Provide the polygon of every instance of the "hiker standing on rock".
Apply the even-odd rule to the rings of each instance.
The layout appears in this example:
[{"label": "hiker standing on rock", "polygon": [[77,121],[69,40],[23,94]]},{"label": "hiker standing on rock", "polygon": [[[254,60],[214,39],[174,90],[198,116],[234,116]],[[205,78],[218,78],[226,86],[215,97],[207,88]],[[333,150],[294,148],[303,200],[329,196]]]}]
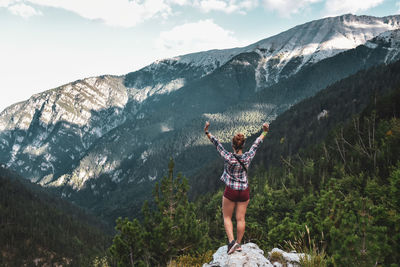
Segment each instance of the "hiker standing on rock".
[{"label": "hiker standing on rock", "polygon": [[[222,206],[225,230],[228,238],[228,254],[230,254],[237,250],[237,251],[241,251],[241,244],[245,229],[245,216],[247,207],[250,199],[247,175],[247,170],[251,162],[254,157],[259,146],[262,142],[269,130],[269,123],[263,123],[263,131],[261,134],[255,141],[248,152],[243,153],[243,147],[246,139],[242,133],[236,133],[232,140],[232,146],[234,153],[226,151],[222,145],[208,130],[210,123],[206,122],[204,129],[205,133],[209,139],[216,147],[219,153],[224,160],[224,170],[221,179],[226,185],[225,190],[223,195]],[[232,219],[232,215],[236,207],[237,234],[237,240],[234,239]]]}]

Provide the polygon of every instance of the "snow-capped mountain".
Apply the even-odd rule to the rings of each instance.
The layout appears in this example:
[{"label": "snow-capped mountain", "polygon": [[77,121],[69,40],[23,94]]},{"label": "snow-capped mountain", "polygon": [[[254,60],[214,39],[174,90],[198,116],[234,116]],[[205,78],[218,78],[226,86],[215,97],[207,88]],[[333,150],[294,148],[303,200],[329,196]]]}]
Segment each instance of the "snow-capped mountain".
[{"label": "snow-capped mountain", "polygon": [[[371,65],[391,62],[399,59],[399,33],[400,15],[381,18],[363,16],[345,15],[310,22],[243,48],[200,52],[158,61],[142,69],[123,76],[102,76],[81,80],[32,96],[29,100],[12,105],[0,114],[0,161],[27,178],[44,186],[59,187],[62,195],[87,206],[105,204],[105,198],[121,202],[126,193],[144,195],[151,182],[163,175],[169,156],[177,159],[177,168],[189,174],[209,162],[207,141],[199,130],[206,119],[213,122],[215,134],[220,135],[223,142],[229,140],[222,133],[230,135],[235,130],[240,130],[249,135],[256,133],[262,120],[273,120],[275,116],[303,98],[309,96],[335,81]],[[283,90],[290,91],[291,82],[299,85],[299,81],[309,83],[312,90],[297,91],[295,97],[285,97],[278,94]],[[344,62],[347,57],[352,57],[347,69],[329,72],[332,62]],[[316,86],[311,79],[312,67],[318,65],[318,69],[326,71]],[[338,54],[356,49],[348,54]]]},{"label": "snow-capped mountain", "polygon": [[257,87],[260,88],[278,82],[280,78],[285,78],[298,72],[302,67],[335,55],[346,50],[354,48],[362,44],[383,32],[397,29],[400,27],[399,16],[390,16],[381,18],[368,16],[357,16],[350,14],[337,17],[332,17],[314,21],[300,25],[274,36],[265,39],[245,47],[222,50],[213,50],[180,56],[170,59],[158,61],[145,68],[157,72],[158,64],[162,63],[172,66],[175,64],[179,64],[187,65],[200,71],[202,75],[210,73],[230,60],[235,56],[242,53],[257,52],[261,57],[256,69]]},{"label": "snow-capped mountain", "polygon": [[399,52],[398,47],[400,47],[400,29],[399,29],[391,31],[387,31],[370,40],[365,43],[365,47],[366,46],[372,49],[376,49],[379,45],[387,49],[387,53],[386,57],[384,61],[385,63],[389,63],[395,61],[399,59]]}]

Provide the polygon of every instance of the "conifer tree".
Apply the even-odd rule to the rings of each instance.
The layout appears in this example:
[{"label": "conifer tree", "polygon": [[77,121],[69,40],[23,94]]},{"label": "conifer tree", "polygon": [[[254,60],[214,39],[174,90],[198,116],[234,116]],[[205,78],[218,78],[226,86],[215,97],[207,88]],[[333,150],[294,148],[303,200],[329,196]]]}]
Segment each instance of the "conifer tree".
[{"label": "conifer tree", "polygon": [[187,179],[180,174],[175,177],[173,171],[175,165],[171,158],[168,168],[168,175],[163,177],[160,183],[156,183],[153,193],[154,199],[154,209],[146,202],[143,206],[142,210],[144,217],[142,224],[137,220],[118,219],[116,229],[118,233],[115,237],[110,251],[115,262],[120,266],[143,266],[165,265],[176,256],[184,254],[193,254],[205,251],[209,243],[208,230],[206,223],[199,221],[196,216],[194,204],[189,202],[187,197],[188,187]]}]

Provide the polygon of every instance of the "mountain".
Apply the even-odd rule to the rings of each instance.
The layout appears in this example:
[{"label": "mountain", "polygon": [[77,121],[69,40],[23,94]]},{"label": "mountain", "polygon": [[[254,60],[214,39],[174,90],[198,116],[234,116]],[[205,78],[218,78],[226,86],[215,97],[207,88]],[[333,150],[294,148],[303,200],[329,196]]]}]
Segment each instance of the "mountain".
[{"label": "mountain", "polygon": [[400,15],[381,18],[363,16],[345,15],[339,17],[323,19],[304,24],[246,47],[223,50],[214,50],[181,56],[156,62],[138,71],[122,76],[100,76],[77,81],[33,96],[28,100],[9,107],[0,114],[0,161],[32,181],[56,190],[62,196],[112,219],[121,215],[130,215],[141,207],[141,203],[148,195],[154,181],[164,174],[169,157],[175,157],[177,169],[188,176],[214,160],[213,153],[201,131],[204,120],[211,120],[214,131],[226,143],[235,130],[243,131],[247,136],[256,133],[262,121],[270,121],[295,103],[364,68],[396,60],[399,55],[399,33]]},{"label": "mountain", "polygon": [[77,207],[48,194],[38,185],[32,184],[27,180],[0,166],[0,220],[1,224],[0,231],[0,266],[58,266],[62,265],[81,266],[90,266],[95,256],[103,256],[111,240],[110,236],[111,232],[95,218],[83,212]]}]

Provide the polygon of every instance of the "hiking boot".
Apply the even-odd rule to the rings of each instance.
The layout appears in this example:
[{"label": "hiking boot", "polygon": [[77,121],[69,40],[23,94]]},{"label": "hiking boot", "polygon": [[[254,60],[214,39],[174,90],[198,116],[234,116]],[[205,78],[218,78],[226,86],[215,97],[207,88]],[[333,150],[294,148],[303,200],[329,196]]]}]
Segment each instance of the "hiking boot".
[{"label": "hiking boot", "polygon": [[237,243],[236,251],[241,252],[242,251],[241,244]]},{"label": "hiking boot", "polygon": [[228,247],[227,252],[228,254],[232,254],[237,248],[238,244],[239,245],[234,239],[232,242],[228,243]]}]

